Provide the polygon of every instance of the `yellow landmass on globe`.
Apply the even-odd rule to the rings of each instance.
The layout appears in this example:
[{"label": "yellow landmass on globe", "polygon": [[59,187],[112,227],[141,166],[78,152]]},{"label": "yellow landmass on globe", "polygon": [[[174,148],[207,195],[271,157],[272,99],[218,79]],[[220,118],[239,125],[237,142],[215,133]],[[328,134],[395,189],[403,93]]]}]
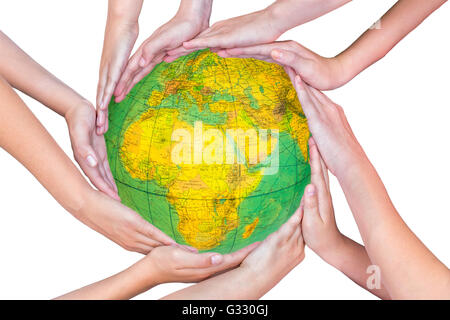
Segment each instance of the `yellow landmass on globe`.
[{"label": "yellow landmass on globe", "polygon": [[[182,74],[177,78],[167,82],[163,90],[153,90],[148,100],[148,105],[156,108],[150,108],[126,129],[120,151],[121,162],[133,178],[145,181],[155,180],[168,190],[166,197],[176,210],[179,218],[178,230],[188,244],[203,250],[214,248],[224,240],[229,232],[237,227],[239,222],[238,208],[242,200],[254,191],[262,179],[260,171],[250,172],[248,148],[240,151],[246,158],[246,163],[200,165],[189,163],[175,164],[172,160],[174,143],[170,138],[173,131],[182,129],[194,136],[194,126],[185,119],[181,119],[177,108],[159,107],[164,100],[175,93],[181,94],[185,100],[194,102],[201,114],[206,106],[212,114],[226,114],[224,127],[244,130],[256,127],[292,132],[305,159],[308,159],[307,138],[300,133],[307,131],[306,119],[300,116],[301,108],[294,90],[290,90],[280,93],[276,88],[292,88],[287,77],[281,67],[273,64],[265,64],[266,72],[257,72],[254,65],[247,65],[243,59],[221,59],[216,56],[214,68],[206,68],[193,74],[201,78],[202,89],[198,90],[199,82]],[[228,92],[232,99],[214,99],[213,92],[221,92],[229,88],[231,83],[240,83]],[[260,220],[256,218],[247,225],[241,237],[248,239]],[[200,67],[202,59],[212,55],[204,51],[194,60],[189,61],[194,69]],[[288,103],[291,109],[299,111],[289,118],[283,117],[286,107]],[[208,125],[207,120],[203,124],[203,130],[218,128],[216,124]],[[254,101],[258,101],[258,112],[250,112],[255,110]],[[274,147],[272,144],[265,156],[269,156]],[[207,140],[204,147],[209,145]]]}]

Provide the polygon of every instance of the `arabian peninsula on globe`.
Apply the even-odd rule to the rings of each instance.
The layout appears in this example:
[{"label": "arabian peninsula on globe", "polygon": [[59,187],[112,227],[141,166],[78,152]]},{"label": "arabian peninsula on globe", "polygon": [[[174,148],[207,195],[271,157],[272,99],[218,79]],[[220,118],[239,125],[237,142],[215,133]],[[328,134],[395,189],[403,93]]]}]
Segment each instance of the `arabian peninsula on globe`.
[{"label": "arabian peninsula on globe", "polygon": [[161,63],[148,75],[137,84],[122,102],[116,103],[112,100],[109,107],[109,131],[105,134],[109,161],[123,203],[178,242],[205,251],[229,253],[261,240],[279,228],[298,208],[305,186],[310,182],[310,168],[308,162],[308,125],[295,91],[287,75],[279,65],[253,59],[222,58],[206,49],[189,54],[171,63]]}]

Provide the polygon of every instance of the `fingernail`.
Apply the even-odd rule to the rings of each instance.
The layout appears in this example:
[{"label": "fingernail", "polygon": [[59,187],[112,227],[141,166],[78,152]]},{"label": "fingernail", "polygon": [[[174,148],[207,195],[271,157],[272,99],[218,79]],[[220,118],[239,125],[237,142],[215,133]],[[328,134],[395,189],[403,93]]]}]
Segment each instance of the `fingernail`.
[{"label": "fingernail", "polygon": [[306,189],[306,192],[308,196],[313,196],[316,192],[314,185],[308,185]]},{"label": "fingernail", "polygon": [[217,265],[221,263],[222,261],[222,256],[217,254],[215,256],[214,254],[211,258],[211,262],[213,265]]},{"label": "fingernail", "polygon": [[86,159],[88,163],[91,167],[95,167],[97,164],[97,160],[92,155],[88,155],[86,158]]},{"label": "fingernail", "polygon": [[272,53],[273,58],[277,59],[281,59],[283,55],[282,52],[281,52],[277,50],[273,50]]},{"label": "fingernail", "polygon": [[142,68],[143,67],[146,65],[146,60],[143,58],[141,58],[139,62],[139,64]]}]

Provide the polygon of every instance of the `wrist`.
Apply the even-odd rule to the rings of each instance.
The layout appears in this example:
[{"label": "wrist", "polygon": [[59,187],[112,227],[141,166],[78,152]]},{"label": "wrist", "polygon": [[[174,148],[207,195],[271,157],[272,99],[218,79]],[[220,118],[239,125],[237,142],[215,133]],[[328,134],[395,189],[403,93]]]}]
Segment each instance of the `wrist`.
[{"label": "wrist", "polygon": [[358,65],[354,60],[350,53],[346,49],[340,53],[333,58],[336,70],[336,75],[339,79],[340,85],[341,86],[347,83],[352,80],[355,76],[361,72],[358,67]]},{"label": "wrist", "polygon": [[360,156],[356,156],[351,160],[346,162],[345,166],[335,172],[334,173],[339,182],[342,186],[356,183],[362,179],[374,169],[369,160],[363,155]]},{"label": "wrist", "polygon": [[291,22],[289,18],[289,14],[287,14],[289,6],[283,1],[277,1],[272,4],[266,8],[261,11],[263,15],[266,15],[266,19],[265,19],[277,35],[277,38],[285,32],[293,27]]},{"label": "wrist", "polygon": [[151,261],[152,258],[150,256],[146,256],[133,265],[129,268],[127,270],[131,278],[135,279],[135,283],[136,283],[140,292],[148,291],[151,288],[163,283],[158,274],[154,265]]},{"label": "wrist", "polygon": [[71,104],[66,107],[64,112],[62,115],[65,119],[68,125],[71,124],[73,117],[80,108],[91,108],[95,113],[95,109],[89,101],[80,96],[76,99]]},{"label": "wrist", "polygon": [[345,246],[345,238],[338,230],[338,234],[332,242],[332,243],[319,250],[314,250],[316,254],[317,254],[326,262],[335,268],[340,269],[340,259],[343,255],[343,253]]},{"label": "wrist", "polygon": [[69,212],[78,219],[89,226],[92,226],[89,222],[90,215],[92,208],[95,208],[94,204],[96,203],[100,192],[90,187],[86,181],[85,185],[81,186],[76,193],[78,196],[77,206],[71,210]]},{"label": "wrist", "polygon": [[180,4],[179,8],[175,16],[177,18],[187,20],[196,25],[200,30],[204,30],[209,26],[209,22],[212,9],[212,0],[182,0]]}]

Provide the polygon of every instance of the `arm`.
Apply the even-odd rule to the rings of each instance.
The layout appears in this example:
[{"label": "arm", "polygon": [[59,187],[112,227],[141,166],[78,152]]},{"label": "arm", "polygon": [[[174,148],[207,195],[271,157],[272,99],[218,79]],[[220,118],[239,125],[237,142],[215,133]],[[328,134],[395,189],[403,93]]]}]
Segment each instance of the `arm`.
[{"label": "arm", "polygon": [[308,85],[320,90],[331,90],[344,85],[368,67],[383,57],[400,41],[434,11],[438,9],[447,0],[432,0],[428,1],[416,0],[400,0],[380,19],[379,26],[368,30],[348,48],[336,56],[331,58],[323,57],[293,41],[283,41],[221,50],[217,53],[223,57],[235,57],[254,58],[278,63],[282,65],[292,67]]},{"label": "arm", "polygon": [[[158,63],[162,62],[168,51],[180,46],[183,42],[193,38],[208,27],[212,8],[212,0],[182,0],[178,10],[174,17],[155,31],[149,38],[144,41],[128,62],[121,75],[114,92],[116,102],[123,100],[133,87],[138,82],[148,74]],[[104,103],[103,108],[107,107]],[[104,102],[109,103],[109,100]]]},{"label": "arm", "polygon": [[4,34],[0,31],[0,75],[12,86],[39,101],[57,113],[65,117],[69,130],[75,158],[82,169],[97,188],[113,198],[118,199],[117,189],[109,169],[103,137],[96,137],[94,132],[95,126],[95,115],[92,111],[92,105],[77,93],[37,63]]},{"label": "arm", "polygon": [[327,97],[317,90],[308,86],[297,76],[291,70],[290,75],[293,80],[311,131],[326,165],[337,178],[344,192],[357,224],[371,262],[380,268],[383,285],[393,299],[430,299],[437,298],[450,299],[450,270],[432,254],[407,226],[395,209],[382,182],[355,137],[348,123],[341,107],[335,104]]},{"label": "arm", "polygon": [[146,221],[133,211],[120,203],[91,188],[72,162],[60,148],[54,140],[5,80],[0,75],[0,146],[25,166],[62,206],[82,222],[127,249],[144,253],[149,252],[153,246],[175,243],[172,239]]},{"label": "arm", "polygon": [[97,133],[101,134],[107,131],[107,110],[106,106],[108,105],[116,85],[125,67],[139,33],[139,26],[138,21],[144,0],[109,0],[107,19],[105,30],[103,48],[100,65],[96,104],[97,104]]},{"label": "arm", "polygon": [[281,34],[294,27],[315,19],[351,1],[352,0],[278,0],[265,9],[248,14],[217,22],[212,26],[201,33],[194,39],[184,42],[182,46],[168,52],[169,56],[164,60],[169,62],[174,60],[180,56],[196,50],[209,47],[219,49],[249,46],[271,42],[277,39]]},{"label": "arm", "polygon": [[372,263],[364,247],[342,234],[337,227],[334,215],[334,211],[329,186],[328,170],[321,157],[313,138],[309,139],[309,147],[311,171],[311,184],[306,187],[302,202],[303,211],[304,211],[302,222],[302,231],[306,244],[325,261],[339,270],[360,286],[383,299],[390,299],[389,294],[381,284],[379,288],[369,288],[367,284],[368,275],[367,270]]},{"label": "arm", "polygon": [[368,67],[382,58],[408,34],[424,21],[424,20],[448,0],[430,0],[426,1],[418,0],[399,0],[380,20],[379,22],[369,29],[348,48],[336,57],[342,65],[343,74],[340,83],[346,83]]},{"label": "arm", "polygon": [[191,252],[178,246],[163,246],[154,249],[145,257],[127,269],[106,279],[84,287],[59,297],[57,299],[129,299],[160,284],[171,282],[196,282],[204,279],[216,273],[233,268],[240,264],[245,257],[255,248],[255,245],[251,245],[236,252],[223,256],[219,254],[210,252],[200,254]]},{"label": "arm", "polygon": [[[360,159],[344,174],[337,176],[358,226],[371,261],[381,269],[383,282],[393,298],[413,298],[450,299],[450,270],[442,263],[433,254],[416,236],[407,226],[394,207],[381,180],[373,167],[367,159]],[[380,245],[382,242],[389,245]]]},{"label": "arm", "polygon": [[244,260],[239,267],[235,269],[173,293],[162,299],[191,299],[195,300],[214,299],[259,299],[272,288],[297,265],[304,259],[304,243],[300,225],[301,219],[301,211],[297,210],[287,222],[281,226],[279,230],[270,235],[252,252]]}]

